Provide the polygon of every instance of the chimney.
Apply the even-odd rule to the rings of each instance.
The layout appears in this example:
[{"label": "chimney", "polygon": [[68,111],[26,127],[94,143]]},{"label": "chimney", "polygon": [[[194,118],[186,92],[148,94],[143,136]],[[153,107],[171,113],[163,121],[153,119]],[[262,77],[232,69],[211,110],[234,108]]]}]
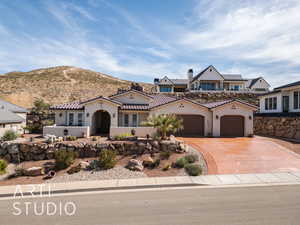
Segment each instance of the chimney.
[{"label": "chimney", "polygon": [[193,78],[193,69],[189,69],[187,73],[188,82],[187,89],[191,90],[190,89],[191,85],[191,82]]}]

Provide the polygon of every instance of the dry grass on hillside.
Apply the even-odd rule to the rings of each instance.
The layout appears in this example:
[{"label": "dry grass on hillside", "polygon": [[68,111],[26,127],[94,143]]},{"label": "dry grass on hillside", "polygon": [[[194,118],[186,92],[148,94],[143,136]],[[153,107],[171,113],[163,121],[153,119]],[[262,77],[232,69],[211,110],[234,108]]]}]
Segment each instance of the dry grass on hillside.
[{"label": "dry grass on hillside", "polygon": [[[97,72],[74,67],[65,66],[55,67],[35,70],[28,72],[12,72],[0,76],[0,97],[15,104],[28,108],[32,107],[34,100],[41,97],[46,102],[52,104],[57,104],[77,100],[85,99],[101,95],[107,96],[115,93],[118,88],[128,88],[132,82],[129,81],[121,80],[117,78]],[[150,84],[142,83],[146,91],[150,91],[153,86]]]}]

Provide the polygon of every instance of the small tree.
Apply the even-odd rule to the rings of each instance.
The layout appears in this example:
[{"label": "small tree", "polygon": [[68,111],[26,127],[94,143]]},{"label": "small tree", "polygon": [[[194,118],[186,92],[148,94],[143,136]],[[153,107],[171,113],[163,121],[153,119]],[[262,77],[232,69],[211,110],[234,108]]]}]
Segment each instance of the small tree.
[{"label": "small tree", "polygon": [[184,128],[183,127],[182,123],[183,123],[182,119],[178,119],[175,114],[168,114],[166,115],[162,114],[164,115],[153,116],[147,119],[149,120],[143,124],[147,126],[151,126],[157,129],[160,134],[162,139],[166,139],[168,132],[172,132],[174,133],[180,129]]},{"label": "small tree", "polygon": [[43,113],[49,110],[50,105],[47,103],[45,103],[43,99],[36,99],[34,102],[34,107],[32,108],[32,112],[39,113]]},{"label": "small tree", "polygon": [[10,141],[15,140],[17,139],[19,135],[13,130],[9,130],[5,131],[5,132],[2,138],[3,141]]}]

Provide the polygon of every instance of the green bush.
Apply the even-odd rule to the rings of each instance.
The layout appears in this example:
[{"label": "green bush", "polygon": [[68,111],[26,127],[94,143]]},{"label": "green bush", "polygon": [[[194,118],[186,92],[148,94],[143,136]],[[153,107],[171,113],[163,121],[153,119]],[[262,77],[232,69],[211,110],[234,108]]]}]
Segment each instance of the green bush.
[{"label": "green bush", "polygon": [[185,168],[184,166],[186,172],[191,176],[197,176],[201,174],[202,173],[202,169],[200,165],[192,164],[187,164],[186,166],[185,164]]},{"label": "green bush", "polygon": [[114,139],[117,140],[123,140],[129,137],[133,137],[132,136],[130,133],[122,133],[124,134],[116,135],[115,134]]},{"label": "green bush", "polygon": [[60,150],[56,152],[55,152],[54,156],[55,160],[55,166],[56,170],[62,170],[68,168],[74,161],[77,156],[77,154],[71,151],[64,150]]},{"label": "green bush", "polygon": [[188,154],[190,155],[186,155],[185,158],[186,159],[188,163],[193,163],[197,161],[198,161],[198,156],[195,154]]},{"label": "green bush", "polygon": [[16,140],[18,137],[19,136],[15,131],[11,130],[7,130],[4,134],[2,138],[3,141],[9,141]]},{"label": "green bush", "polygon": [[67,141],[76,141],[77,139],[77,137],[75,136],[68,136],[67,139]]},{"label": "green bush", "polygon": [[117,163],[116,154],[114,151],[110,150],[103,150],[100,152],[99,161],[99,167],[102,169],[109,169],[113,168],[116,164]]},{"label": "green bush", "polygon": [[175,163],[175,166],[178,168],[184,168],[186,164],[187,166],[188,162],[185,157],[183,157],[178,159],[177,159]]},{"label": "green bush", "polygon": [[1,159],[0,160],[0,174],[2,174],[6,173],[7,163],[5,160]]},{"label": "green bush", "polygon": [[162,170],[165,171],[169,170],[171,167],[171,165],[170,164],[166,164],[163,168]]},{"label": "green bush", "polygon": [[171,155],[171,152],[169,151],[163,151],[165,152],[160,152],[160,157],[162,160],[167,159],[169,159]]},{"label": "green bush", "polygon": [[153,164],[153,168],[157,168],[160,164],[160,159],[156,159]]}]

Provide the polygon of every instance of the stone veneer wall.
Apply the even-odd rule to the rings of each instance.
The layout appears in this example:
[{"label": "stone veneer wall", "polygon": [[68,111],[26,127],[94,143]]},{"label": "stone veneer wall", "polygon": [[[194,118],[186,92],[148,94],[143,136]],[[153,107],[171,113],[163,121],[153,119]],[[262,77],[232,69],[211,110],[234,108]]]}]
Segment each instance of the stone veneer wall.
[{"label": "stone veneer wall", "polygon": [[61,150],[67,150],[77,152],[80,158],[97,157],[101,150],[108,149],[115,150],[118,154],[123,155],[135,155],[147,153],[153,153],[162,151],[181,152],[185,151],[186,147],[182,142],[175,140],[169,141],[111,141],[99,143],[99,142],[86,143],[82,142],[58,142],[53,144],[43,143],[16,143],[4,142],[0,143],[0,158],[4,158],[6,161],[16,163],[24,161],[34,161],[50,159],[54,159],[54,152]]},{"label": "stone veneer wall", "polygon": [[287,138],[292,139],[299,139],[300,141],[300,117],[285,117],[279,116],[275,117],[267,116],[255,116],[254,121],[254,134],[259,135],[271,136]]}]

